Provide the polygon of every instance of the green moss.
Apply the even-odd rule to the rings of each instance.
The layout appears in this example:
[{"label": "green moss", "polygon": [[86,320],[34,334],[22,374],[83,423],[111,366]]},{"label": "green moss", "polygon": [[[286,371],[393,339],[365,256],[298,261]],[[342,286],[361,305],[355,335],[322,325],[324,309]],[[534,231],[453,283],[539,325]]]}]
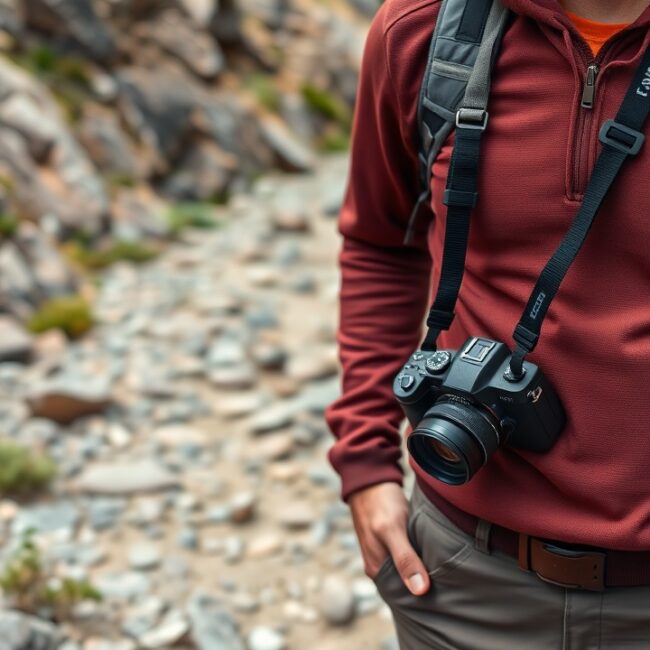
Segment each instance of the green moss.
[{"label": "green moss", "polygon": [[0,441],[0,492],[3,496],[12,495],[28,495],[42,490],[47,487],[56,475],[56,467],[53,461],[47,456],[35,453],[14,443]]},{"label": "green moss", "polygon": [[275,81],[272,76],[261,74],[254,74],[247,79],[245,85],[255,96],[259,104],[268,110],[275,113],[279,112],[281,105],[281,93],[277,87]]},{"label": "green moss", "polygon": [[22,62],[25,67],[40,75],[53,73],[56,67],[57,56],[53,50],[46,45],[39,45],[27,51],[24,55]]},{"label": "green moss", "polygon": [[120,261],[125,261],[139,264],[147,262],[153,259],[159,254],[159,250],[150,245],[137,242],[123,241],[116,241],[109,244],[95,248],[78,241],[69,243],[64,250],[69,259],[89,270],[100,270]]},{"label": "green moss", "polygon": [[15,215],[11,214],[4,213],[0,213],[0,240],[3,238],[9,238],[13,236],[16,232],[19,224],[19,220]]},{"label": "green moss", "polygon": [[48,608],[54,620],[61,622],[71,617],[74,606],[83,601],[101,601],[102,595],[91,583],[67,578],[57,579],[45,564],[38,548],[33,540],[33,531],[27,531],[22,538],[19,548],[9,560],[0,574],[0,585],[6,598],[14,608],[30,613],[40,614],[43,608]]},{"label": "green moss", "polygon": [[137,180],[132,176],[126,173],[113,173],[106,176],[106,181],[110,187],[115,188],[134,188],[137,184]]},{"label": "green moss", "polygon": [[14,61],[19,65],[26,68],[46,81],[60,81],[64,80],[85,87],[90,87],[91,80],[86,61],[82,58],[67,55],[62,56],[46,45],[38,45],[15,56]]},{"label": "green moss", "polygon": [[65,296],[52,299],[42,304],[35,314],[27,321],[27,328],[34,333],[41,333],[53,329],[60,329],[70,338],[78,338],[88,331],[93,326],[93,319],[90,306],[81,296]]},{"label": "green moss", "polygon": [[344,102],[328,91],[321,89],[310,83],[305,83],[301,89],[302,95],[309,107],[314,111],[335,122],[349,130],[352,120],[352,111]]},{"label": "green moss", "polygon": [[67,80],[82,87],[87,88],[91,87],[91,78],[86,63],[83,59],[71,57],[63,57],[57,60],[54,71],[56,76]]},{"label": "green moss", "polygon": [[16,190],[16,183],[15,179],[9,176],[0,173],[0,188],[5,192],[10,195],[14,195]]},{"label": "green moss", "polygon": [[69,122],[74,123],[79,119],[84,103],[87,99],[87,93],[91,85],[91,77],[87,63],[83,58],[66,55],[62,56],[47,45],[39,45],[18,53],[12,57],[13,62],[26,69],[36,76],[47,85],[63,109]]},{"label": "green moss", "polygon": [[167,213],[167,217],[172,234],[178,234],[186,228],[212,229],[218,227],[219,223],[214,216],[214,205],[207,203],[189,203],[177,203],[170,207]]},{"label": "green moss", "polygon": [[65,118],[68,123],[73,125],[78,123],[83,113],[83,108],[87,98],[76,88],[65,85],[55,86],[51,87],[52,93],[63,111]]},{"label": "green moss", "polygon": [[350,134],[342,129],[338,128],[327,132],[324,134],[318,143],[318,150],[324,153],[345,152],[349,150],[350,144]]}]

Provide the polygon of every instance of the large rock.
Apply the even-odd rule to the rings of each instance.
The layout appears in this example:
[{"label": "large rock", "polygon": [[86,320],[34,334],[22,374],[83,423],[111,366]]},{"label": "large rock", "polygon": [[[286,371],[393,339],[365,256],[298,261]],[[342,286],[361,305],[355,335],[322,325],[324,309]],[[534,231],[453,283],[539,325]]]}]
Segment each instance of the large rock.
[{"label": "large rock", "polygon": [[280,120],[268,117],[260,119],[261,131],[264,139],[274,152],[281,167],[288,171],[307,172],[313,169],[315,162],[314,156],[310,149],[298,140]]},{"label": "large rock", "polygon": [[74,379],[66,377],[61,377],[37,383],[29,392],[26,397],[28,403],[34,416],[47,418],[62,424],[67,424],[80,417],[88,415],[102,413],[110,404],[112,400],[110,385],[103,380],[91,381],[87,379]]},{"label": "large rock", "polygon": [[45,88],[21,69],[4,59],[0,59],[0,174],[11,179],[13,197],[21,214],[38,222],[46,215],[56,220],[63,231],[81,231],[94,236],[105,228],[108,209],[108,200],[102,184],[89,160],[69,131],[56,102]]},{"label": "large rock", "polygon": [[18,40],[24,36],[24,22],[22,16],[16,11],[18,3],[18,0],[0,0],[0,30],[9,34],[15,39]]},{"label": "large rock", "polygon": [[35,304],[45,298],[49,298],[61,295],[69,295],[77,291],[79,284],[77,277],[56,246],[56,242],[35,225],[29,222],[23,222],[20,226],[14,239],[29,266],[37,288],[37,293],[32,298]]},{"label": "large rock", "polygon": [[168,206],[147,186],[141,186],[136,188],[122,188],[114,193],[112,210],[113,218],[111,226],[111,231],[115,239],[122,241],[140,241],[144,239],[164,239],[170,234],[170,222],[165,216]]},{"label": "large rock", "polygon": [[220,43],[227,45],[235,45],[239,43],[241,39],[240,22],[241,24],[241,14],[238,0],[219,0],[217,4],[217,11],[213,12],[211,24],[210,25],[211,31]]},{"label": "large rock", "polygon": [[64,640],[64,635],[53,623],[15,611],[1,611],[0,616],[0,643],[3,650],[56,650]]},{"label": "large rock", "polygon": [[187,138],[191,131],[191,116],[196,107],[200,91],[188,76],[175,66],[162,64],[154,69],[132,68],[124,70],[119,76],[120,92],[119,105],[122,117],[136,137],[155,156],[156,170],[161,173],[167,172],[172,162],[184,151]]},{"label": "large rock", "polygon": [[36,283],[28,263],[14,243],[6,240],[0,248],[0,304],[3,309],[17,316],[21,319],[25,319],[32,313],[34,300],[37,290]]},{"label": "large rock", "polygon": [[160,48],[178,59],[193,73],[206,80],[212,80],[225,69],[225,58],[217,42],[208,34],[198,30],[190,24],[180,12],[172,10],[164,11],[154,22],[149,24],[146,33],[148,38],[157,44]]},{"label": "large rock", "polygon": [[53,533],[59,531],[73,531],[77,526],[81,517],[79,509],[75,504],[69,501],[57,501],[26,507],[21,509],[13,523],[12,531],[16,535],[21,535],[30,530],[40,533]]},{"label": "large rock", "polygon": [[222,149],[236,156],[242,173],[254,173],[271,167],[276,160],[274,152],[262,135],[257,116],[249,107],[243,105],[242,101],[235,95],[223,92],[216,95],[203,97],[194,118],[194,126],[202,134],[215,141]]},{"label": "large rock", "polygon": [[178,6],[191,18],[195,25],[201,28],[208,28],[212,22],[216,15],[217,10],[220,4],[217,0],[177,0]]},{"label": "large rock", "polygon": [[185,153],[172,174],[167,180],[163,187],[164,193],[174,199],[182,201],[209,201],[225,196],[233,180],[238,169],[237,158],[223,150],[215,143],[203,141],[192,147]]},{"label": "large rock", "polygon": [[24,17],[27,24],[41,31],[61,37],[67,37],[98,61],[107,62],[113,59],[116,53],[115,41],[108,27],[99,17],[95,11],[91,0],[23,0],[21,4]]},{"label": "large rock", "polygon": [[19,362],[28,362],[32,353],[32,343],[31,338],[21,326],[11,317],[0,315],[0,362],[12,361]]},{"label": "large rock", "polygon": [[78,481],[77,487],[84,492],[99,494],[116,495],[127,495],[171,489],[179,486],[179,479],[156,462],[147,460],[127,462],[113,462],[99,463],[91,466],[84,470]]},{"label": "large rock", "polygon": [[79,140],[98,169],[104,173],[117,179],[132,180],[140,178],[143,171],[134,147],[122,129],[116,115],[112,112],[89,107],[85,111],[82,119],[77,129]]},{"label": "large rock", "polygon": [[222,605],[217,599],[207,595],[197,595],[190,601],[187,612],[192,626],[191,636],[198,650],[245,650],[245,645],[240,633],[238,623],[234,618]]}]

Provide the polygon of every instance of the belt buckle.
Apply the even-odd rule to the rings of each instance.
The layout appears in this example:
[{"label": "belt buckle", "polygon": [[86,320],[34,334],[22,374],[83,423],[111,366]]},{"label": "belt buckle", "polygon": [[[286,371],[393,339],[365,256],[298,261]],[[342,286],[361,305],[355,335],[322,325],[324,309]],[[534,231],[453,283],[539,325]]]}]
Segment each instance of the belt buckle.
[{"label": "belt buckle", "polygon": [[532,571],[542,580],[548,583],[567,588],[601,592],[605,590],[605,577],[606,553],[585,548],[564,546],[556,542],[520,534],[519,539],[519,566],[526,571]]}]

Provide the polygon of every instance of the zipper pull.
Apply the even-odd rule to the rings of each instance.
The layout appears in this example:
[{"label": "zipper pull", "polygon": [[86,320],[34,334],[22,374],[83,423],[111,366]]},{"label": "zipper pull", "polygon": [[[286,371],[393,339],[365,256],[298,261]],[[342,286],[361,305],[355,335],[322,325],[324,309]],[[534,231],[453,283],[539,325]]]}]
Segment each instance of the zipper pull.
[{"label": "zipper pull", "polygon": [[595,89],[596,79],[599,69],[595,63],[588,66],[583,91],[581,103],[581,107],[587,109],[592,109],[594,104]]}]

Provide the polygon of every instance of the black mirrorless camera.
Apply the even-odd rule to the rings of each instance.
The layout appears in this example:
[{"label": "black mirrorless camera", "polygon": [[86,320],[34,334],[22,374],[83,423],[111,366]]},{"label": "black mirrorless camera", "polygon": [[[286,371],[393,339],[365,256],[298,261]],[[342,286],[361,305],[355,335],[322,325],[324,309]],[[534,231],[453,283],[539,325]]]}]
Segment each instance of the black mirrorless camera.
[{"label": "black mirrorless camera", "polygon": [[413,429],[407,443],[409,452],[423,470],[447,484],[458,485],[468,482],[498,448],[504,445],[535,452],[543,452],[550,449],[565,425],[565,415],[560,402],[551,385],[537,366],[526,361],[523,376],[514,379],[509,371],[512,353],[505,344],[485,338],[474,337],[467,340],[460,351],[415,351],[394,380],[393,390]]}]

